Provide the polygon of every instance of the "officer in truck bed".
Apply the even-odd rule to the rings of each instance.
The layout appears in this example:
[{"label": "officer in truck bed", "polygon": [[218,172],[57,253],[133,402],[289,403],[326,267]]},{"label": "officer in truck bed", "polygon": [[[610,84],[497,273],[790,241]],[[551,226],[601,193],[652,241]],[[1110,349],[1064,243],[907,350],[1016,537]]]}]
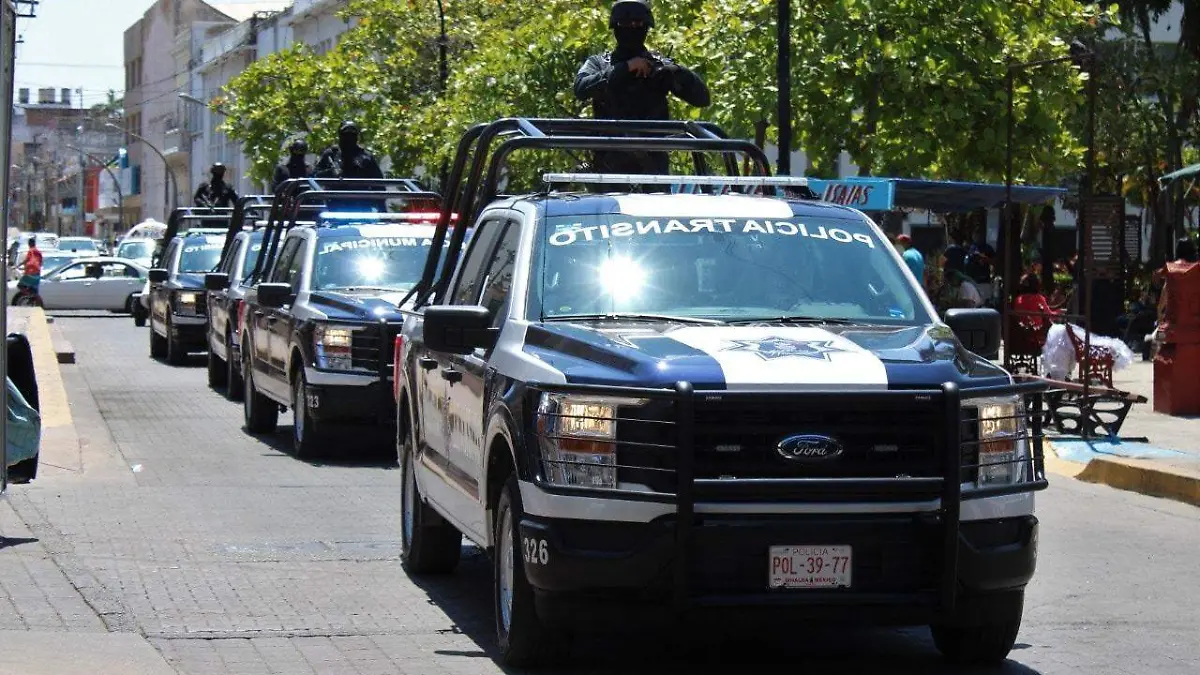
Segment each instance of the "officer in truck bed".
[{"label": "officer in truck bed", "polygon": [[[594,118],[628,120],[669,120],[668,95],[673,94],[690,105],[703,108],[710,104],[710,96],[707,86],[695,73],[659,53],[646,49],[645,40],[654,23],[648,0],[618,0],[612,7],[609,24],[617,43],[615,50],[589,57],[580,68],[573,88],[578,99],[591,99]],[[668,173],[668,163],[666,153],[618,152],[595,152],[596,171],[603,173]]]}]

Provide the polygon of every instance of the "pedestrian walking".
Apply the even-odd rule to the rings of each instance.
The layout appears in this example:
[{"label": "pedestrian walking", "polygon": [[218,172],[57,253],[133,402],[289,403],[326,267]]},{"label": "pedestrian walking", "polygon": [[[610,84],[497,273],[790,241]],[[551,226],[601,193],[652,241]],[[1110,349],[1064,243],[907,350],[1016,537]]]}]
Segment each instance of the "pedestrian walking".
[{"label": "pedestrian walking", "polygon": [[922,254],[913,245],[911,237],[906,234],[899,234],[896,239],[896,244],[900,251],[903,260],[905,264],[912,272],[919,284],[924,288],[924,273],[925,263]]},{"label": "pedestrian walking", "polygon": [[238,199],[237,195],[224,179],[226,168],[222,163],[218,162],[212,165],[210,169],[210,181],[200,184],[193,198],[194,205],[198,207],[213,208],[232,208]]},{"label": "pedestrian walking", "polygon": [[359,144],[361,130],[354,121],[346,121],[339,127],[338,142],[323,151],[313,172],[314,177],[323,178],[382,179],[383,173],[374,155]]},{"label": "pedestrian walking", "polygon": [[[660,53],[649,49],[644,42],[655,24],[648,0],[618,0],[611,8],[609,26],[616,40],[616,49],[589,57],[580,67],[574,85],[574,93],[579,100],[591,100],[594,118],[621,120],[670,120],[668,98],[672,95],[695,107],[707,107],[711,101],[709,90],[699,76]],[[594,152],[594,161],[597,171],[609,173],[668,173],[669,163],[666,153],[616,152]]]},{"label": "pedestrian walking", "polygon": [[312,173],[312,167],[307,163],[306,158],[308,151],[307,143],[302,139],[296,139],[289,146],[289,157],[287,161],[276,166],[272,183],[272,193],[276,192],[281,184],[288,180],[309,177]]}]

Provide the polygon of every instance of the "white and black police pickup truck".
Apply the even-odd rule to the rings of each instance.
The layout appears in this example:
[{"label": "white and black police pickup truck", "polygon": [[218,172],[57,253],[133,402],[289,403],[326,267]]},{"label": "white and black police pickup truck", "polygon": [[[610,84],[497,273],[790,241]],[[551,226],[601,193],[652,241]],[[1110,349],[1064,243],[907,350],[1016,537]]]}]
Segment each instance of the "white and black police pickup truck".
[{"label": "white and black police pickup truck", "polygon": [[[256,265],[259,282],[247,291],[241,309],[239,341],[245,392],[243,402],[247,431],[267,434],[275,429],[280,408],[292,407],[295,419],[293,438],[295,455],[306,458],[323,451],[323,433],[345,425],[391,426],[393,416],[391,344],[401,325],[400,300],[420,278],[430,249],[436,215],[427,211],[375,212],[345,211],[341,207],[396,203],[415,204],[440,201],[437,194],[417,191],[383,192],[374,202],[362,199],[364,192],[321,190],[315,187],[292,200],[293,218],[278,219],[274,211],[264,235],[268,242]],[[324,202],[330,209],[316,214],[314,221],[305,225],[294,217],[304,203]],[[378,187],[408,187],[408,181],[380,181]]]},{"label": "white and black police pickup truck", "polygon": [[[749,142],[724,140],[709,124],[505,120],[473,129],[463,141],[447,193],[475,226],[469,243],[455,230],[439,275],[428,269],[396,347],[398,448],[402,469],[402,561],[410,573],[448,573],[460,558],[461,534],[493,555],[496,626],[503,662],[532,664],[566,645],[571,631],[594,624],[625,625],[636,618],[676,619],[736,611],[773,620],[930,625],[937,647],[953,661],[998,661],[1010,651],[1021,621],[1024,589],[1034,573],[1037,535],[1033,493],[1047,485],[1042,467],[1038,392],[962,346],[955,330],[994,348],[1000,321],[990,310],[963,312],[943,323],[882,232],[859,211],[813,200],[766,196],[780,185],[803,189],[797,179],[576,175],[546,176],[545,192],[497,198],[495,184],[506,156],[517,149],[735,151],[748,155],[767,176],[766,157]],[[433,251],[442,246],[453,201],[448,199]],[[567,184],[592,184],[586,193],[551,189]]]}]

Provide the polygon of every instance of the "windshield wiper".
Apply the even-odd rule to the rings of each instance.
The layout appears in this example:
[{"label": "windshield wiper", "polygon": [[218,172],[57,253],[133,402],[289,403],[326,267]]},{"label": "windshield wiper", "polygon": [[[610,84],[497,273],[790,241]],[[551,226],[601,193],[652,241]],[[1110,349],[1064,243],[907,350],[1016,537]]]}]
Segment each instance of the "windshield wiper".
[{"label": "windshield wiper", "polygon": [[795,316],[761,317],[740,319],[728,321],[728,323],[734,325],[760,323],[805,324],[854,325],[868,325],[867,323],[849,319],[841,318],[834,318],[807,316],[800,316]]},{"label": "windshield wiper", "polygon": [[662,321],[706,325],[725,325],[724,321],[699,317],[682,316],[662,314],[613,312],[609,313],[559,315],[544,318],[545,321],[594,320],[607,320]]},{"label": "windshield wiper", "polygon": [[344,287],[336,287],[324,289],[323,290],[342,292],[382,291],[385,292],[405,292],[404,290],[393,287],[365,286],[346,286]]}]

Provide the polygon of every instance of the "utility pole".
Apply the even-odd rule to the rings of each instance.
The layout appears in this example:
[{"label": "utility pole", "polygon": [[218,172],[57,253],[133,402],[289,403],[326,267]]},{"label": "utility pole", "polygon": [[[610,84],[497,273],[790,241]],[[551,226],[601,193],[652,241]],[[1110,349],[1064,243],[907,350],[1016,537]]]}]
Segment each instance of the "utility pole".
[{"label": "utility pole", "polygon": [[78,230],[73,234],[82,235],[86,232],[86,182],[85,178],[86,168],[86,162],[82,148],[83,132],[83,125],[77,127],[77,135],[80,146],[78,157],[77,196],[78,202],[77,206],[78,216]]},{"label": "utility pole", "polygon": [[792,142],[791,117],[791,88],[790,65],[791,48],[790,33],[790,12],[791,0],[777,0],[777,36],[778,44],[777,51],[778,109],[777,114],[779,129],[779,154],[777,171],[779,175],[791,175],[791,150]]}]

